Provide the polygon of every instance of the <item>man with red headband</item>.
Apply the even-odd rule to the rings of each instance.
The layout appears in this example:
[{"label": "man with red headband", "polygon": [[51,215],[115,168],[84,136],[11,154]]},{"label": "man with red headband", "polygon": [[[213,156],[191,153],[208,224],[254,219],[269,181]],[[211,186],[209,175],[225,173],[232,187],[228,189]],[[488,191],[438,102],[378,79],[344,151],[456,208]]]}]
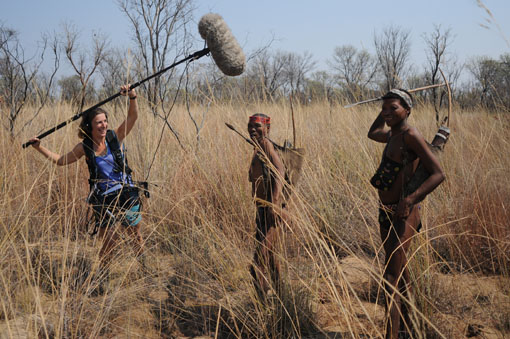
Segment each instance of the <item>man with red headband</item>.
[{"label": "man with red headband", "polygon": [[281,214],[283,182],[285,174],[285,168],[272,142],[268,139],[270,128],[270,117],[264,114],[258,113],[249,118],[248,131],[255,146],[254,152],[249,171],[249,179],[252,184],[252,195],[255,199],[257,209],[256,222],[256,247],[254,257],[254,262],[250,269],[257,292],[261,298],[265,296],[271,285],[277,292],[279,283],[279,265],[275,253],[276,246],[279,238],[277,226],[278,215]]}]

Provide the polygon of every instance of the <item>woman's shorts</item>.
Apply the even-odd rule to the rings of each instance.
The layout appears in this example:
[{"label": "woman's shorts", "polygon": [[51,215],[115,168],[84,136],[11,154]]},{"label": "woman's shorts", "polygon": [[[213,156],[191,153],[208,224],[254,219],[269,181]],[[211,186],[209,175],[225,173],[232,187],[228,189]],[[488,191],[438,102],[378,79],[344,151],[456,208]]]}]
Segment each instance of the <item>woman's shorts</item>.
[{"label": "woman's shorts", "polygon": [[141,203],[139,196],[138,188],[134,187],[126,187],[106,195],[95,193],[93,193],[89,201],[92,205],[96,221],[96,226],[101,227],[106,227],[111,226],[119,220],[124,227],[135,226],[142,220],[141,209]]}]

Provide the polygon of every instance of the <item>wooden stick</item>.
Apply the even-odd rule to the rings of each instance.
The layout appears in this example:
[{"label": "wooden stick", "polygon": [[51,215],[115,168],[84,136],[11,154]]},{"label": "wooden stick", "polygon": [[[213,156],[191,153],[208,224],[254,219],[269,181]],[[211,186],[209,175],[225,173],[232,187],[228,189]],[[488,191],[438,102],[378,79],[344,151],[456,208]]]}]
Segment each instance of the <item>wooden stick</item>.
[{"label": "wooden stick", "polygon": [[293,147],[296,147],[296,138],[295,121],[294,117],[293,102],[293,97],[291,93],[290,97],[290,101],[291,115],[292,120],[293,138]]},{"label": "wooden stick", "polygon": [[411,93],[428,89],[444,86],[447,84],[443,83],[440,83],[442,84],[435,84],[422,87],[413,89],[407,90],[410,94]]}]

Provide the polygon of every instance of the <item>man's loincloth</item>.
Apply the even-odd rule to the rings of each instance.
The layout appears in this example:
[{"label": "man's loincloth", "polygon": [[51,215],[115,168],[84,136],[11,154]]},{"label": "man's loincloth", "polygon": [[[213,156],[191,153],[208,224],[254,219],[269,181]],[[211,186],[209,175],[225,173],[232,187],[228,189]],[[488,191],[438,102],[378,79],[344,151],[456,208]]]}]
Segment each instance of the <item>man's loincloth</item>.
[{"label": "man's loincloth", "polygon": [[275,227],[275,220],[269,220],[271,219],[269,211],[270,207],[263,207],[257,207],[256,222],[256,240],[261,243],[265,238],[271,227]]}]

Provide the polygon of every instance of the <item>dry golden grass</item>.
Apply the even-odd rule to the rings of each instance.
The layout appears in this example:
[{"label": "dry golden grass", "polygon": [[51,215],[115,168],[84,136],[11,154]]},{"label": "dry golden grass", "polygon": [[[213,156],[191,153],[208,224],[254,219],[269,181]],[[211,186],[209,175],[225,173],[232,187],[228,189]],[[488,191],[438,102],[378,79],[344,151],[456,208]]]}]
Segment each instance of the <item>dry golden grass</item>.
[{"label": "dry golden grass", "polygon": [[[248,115],[259,111],[271,115],[273,140],[291,139],[290,106],[284,104],[210,105],[198,143],[185,107],[175,107],[169,120],[180,133],[187,152],[182,151],[173,136],[142,102],[139,122],[126,141],[130,163],[137,179],[144,179],[155,154],[149,178],[152,197],[144,202],[143,233],[147,240],[146,261],[148,268],[142,271],[128,244],[120,244],[107,278],[98,274],[99,239],[86,235],[87,216],[88,172],[84,161],[64,168],[55,166],[31,149],[21,150],[22,140],[13,140],[1,129],[0,224],[0,337],[51,337],[154,338],[193,337],[241,338],[340,337],[382,337],[384,310],[382,303],[381,276],[383,257],[377,222],[377,194],[368,182],[378,163],[382,146],[366,139],[367,129],[377,113],[377,105],[348,110],[323,103],[295,107],[298,146],[306,147],[307,156],[302,176],[289,208],[293,223],[284,226],[283,246],[278,254],[283,264],[285,284],[281,298],[273,297],[266,306],[257,302],[248,270],[254,246],[254,206],[246,177],[252,148],[223,125],[228,121],[244,132]],[[415,241],[409,258],[413,281],[417,337],[460,338],[478,331],[487,337],[501,338],[510,335],[510,238],[508,202],[510,198],[510,120],[507,116],[480,112],[457,112],[452,121],[452,136],[441,159],[448,179],[421,205],[424,228]],[[60,104],[42,113],[25,138],[69,117],[70,107]],[[62,153],[78,142],[75,124],[43,140],[46,147]],[[430,140],[436,130],[432,114],[424,107],[412,112],[411,122]],[[124,115],[120,111],[110,116],[111,125],[116,126]],[[207,108],[192,105],[191,112],[198,118]],[[95,293],[98,283],[103,287],[102,293]]]}]

